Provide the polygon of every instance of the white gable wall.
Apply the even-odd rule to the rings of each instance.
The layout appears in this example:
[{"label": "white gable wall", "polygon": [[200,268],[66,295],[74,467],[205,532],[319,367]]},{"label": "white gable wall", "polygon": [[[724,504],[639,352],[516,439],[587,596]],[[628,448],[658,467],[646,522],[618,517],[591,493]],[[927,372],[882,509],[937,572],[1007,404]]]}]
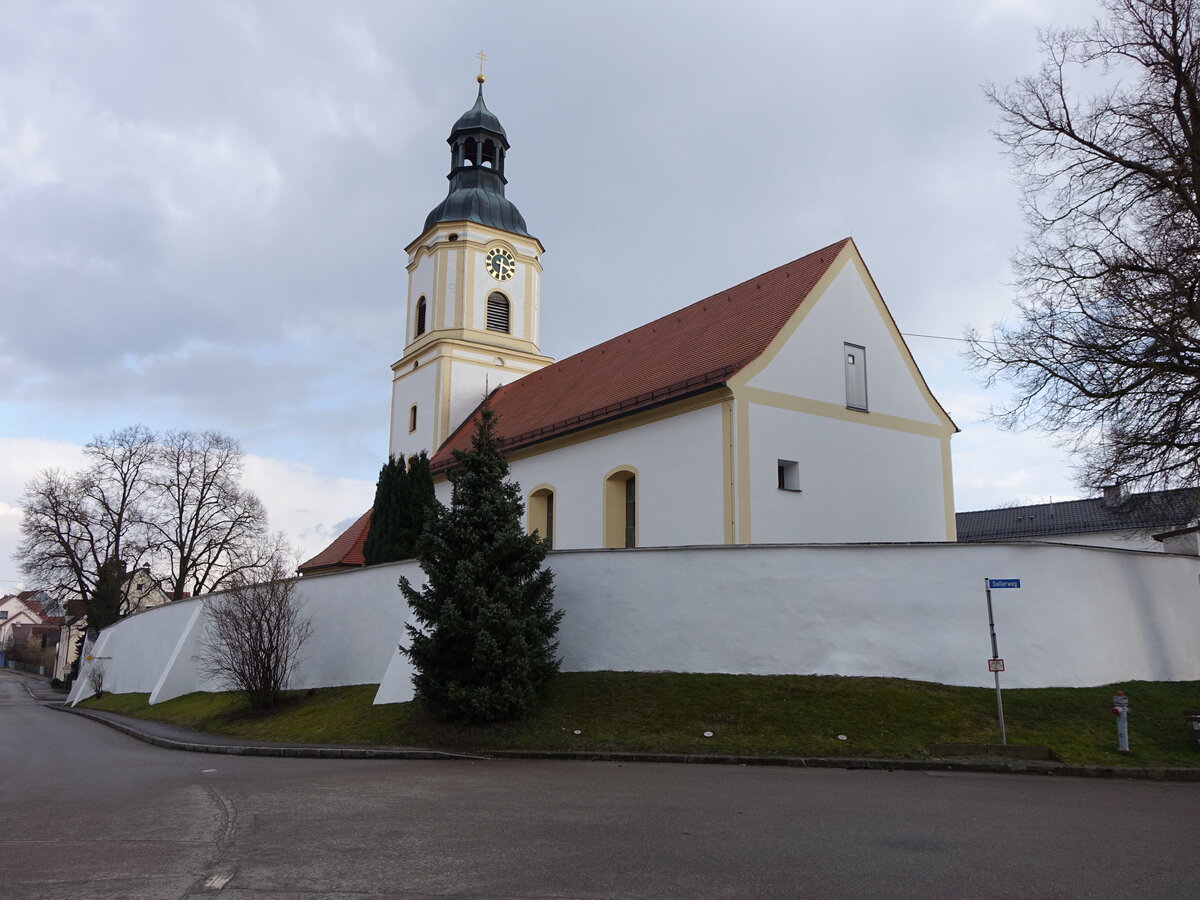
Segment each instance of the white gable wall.
[{"label": "white gable wall", "polygon": [[[750,491],[739,499],[739,542],[848,541],[942,541],[954,539],[952,485],[948,444],[953,425],[931,397],[855,252],[848,246],[840,269],[832,270],[828,285],[817,287],[761,359],[733,380],[738,409],[738,473]],[[846,343],[865,348],[867,411],[847,408]],[[777,466],[780,459],[799,462],[801,494],[778,488]]]},{"label": "white gable wall", "polygon": [[874,299],[874,295],[852,255],[824,291],[811,297],[799,308],[800,324],[782,347],[746,383],[751,387],[807,398],[846,408],[844,343],[855,344],[866,348],[867,390],[869,411],[864,417],[879,413],[939,426],[945,425],[946,419],[932,406],[925,388],[918,381],[906,355],[896,343],[894,328]]},{"label": "white gable wall", "polygon": [[[947,541],[947,519],[940,438],[887,429],[758,404],[749,404],[751,535],[754,543],[794,542]],[[780,458],[799,462],[799,494],[778,488],[777,463]]]}]

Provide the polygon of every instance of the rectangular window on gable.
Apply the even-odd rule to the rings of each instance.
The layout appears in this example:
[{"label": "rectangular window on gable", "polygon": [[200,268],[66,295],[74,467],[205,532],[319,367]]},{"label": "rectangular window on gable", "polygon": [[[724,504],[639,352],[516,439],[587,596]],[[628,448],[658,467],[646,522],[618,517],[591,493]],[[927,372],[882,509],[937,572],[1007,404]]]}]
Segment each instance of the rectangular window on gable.
[{"label": "rectangular window on gable", "polygon": [[799,475],[799,465],[797,461],[779,459],[777,463],[778,489],[795,492],[800,492]]},{"label": "rectangular window on gable", "polygon": [[867,392],[866,354],[863,346],[844,343],[844,364],[847,408],[864,411],[868,411]]},{"label": "rectangular window on gable", "polygon": [[0,620],[7,619],[9,615],[9,611],[5,610],[0,610]]}]

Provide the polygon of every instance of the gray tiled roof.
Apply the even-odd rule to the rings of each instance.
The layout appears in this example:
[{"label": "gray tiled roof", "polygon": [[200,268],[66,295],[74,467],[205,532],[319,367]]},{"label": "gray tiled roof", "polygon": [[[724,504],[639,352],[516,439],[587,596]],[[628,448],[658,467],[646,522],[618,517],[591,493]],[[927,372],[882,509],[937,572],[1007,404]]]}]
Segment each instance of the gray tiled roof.
[{"label": "gray tiled roof", "polygon": [[1165,531],[1185,526],[1196,520],[1200,506],[1200,492],[1192,488],[1129,495],[1120,505],[1106,506],[1104,498],[1099,498],[957,513],[955,517],[959,542],[996,541],[1054,535],[1093,533],[1138,529]]}]

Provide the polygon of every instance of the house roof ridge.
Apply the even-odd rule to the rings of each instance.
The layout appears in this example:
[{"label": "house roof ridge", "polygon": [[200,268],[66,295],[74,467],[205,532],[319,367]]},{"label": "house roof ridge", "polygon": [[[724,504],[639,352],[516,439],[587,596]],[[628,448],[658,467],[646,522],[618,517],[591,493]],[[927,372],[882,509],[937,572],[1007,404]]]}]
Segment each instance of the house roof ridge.
[{"label": "house roof ridge", "polygon": [[372,506],[343,531],[337,535],[331,543],[312,557],[297,566],[297,571],[303,573],[308,570],[333,566],[360,566],[365,565],[362,550],[368,532],[373,510]]}]

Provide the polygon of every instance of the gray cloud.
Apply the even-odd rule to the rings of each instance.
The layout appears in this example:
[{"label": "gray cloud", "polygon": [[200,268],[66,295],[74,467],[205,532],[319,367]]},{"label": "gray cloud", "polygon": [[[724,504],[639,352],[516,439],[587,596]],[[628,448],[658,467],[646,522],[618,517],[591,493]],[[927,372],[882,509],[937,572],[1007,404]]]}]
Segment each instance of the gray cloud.
[{"label": "gray cloud", "polygon": [[[1035,30],[1051,21],[1080,22],[1093,13],[1087,2],[933,2],[603,4],[354,2],[6,3],[0,39],[0,394],[0,434],[78,442],[123,423],[227,429],[258,454],[306,462],[325,472],[373,479],[386,447],[390,363],[402,353],[405,247],[445,192],[448,127],[473,100],[474,51],[488,49],[487,101],[510,133],[509,194],[546,246],[542,350],[558,358],[852,233],[903,329],[954,336],[1006,314],[1007,259],[1022,232],[1007,170],[987,132],[994,121],[978,87],[986,78],[1005,82],[1036,65]],[[911,342],[939,394],[978,392],[948,344]]]}]

